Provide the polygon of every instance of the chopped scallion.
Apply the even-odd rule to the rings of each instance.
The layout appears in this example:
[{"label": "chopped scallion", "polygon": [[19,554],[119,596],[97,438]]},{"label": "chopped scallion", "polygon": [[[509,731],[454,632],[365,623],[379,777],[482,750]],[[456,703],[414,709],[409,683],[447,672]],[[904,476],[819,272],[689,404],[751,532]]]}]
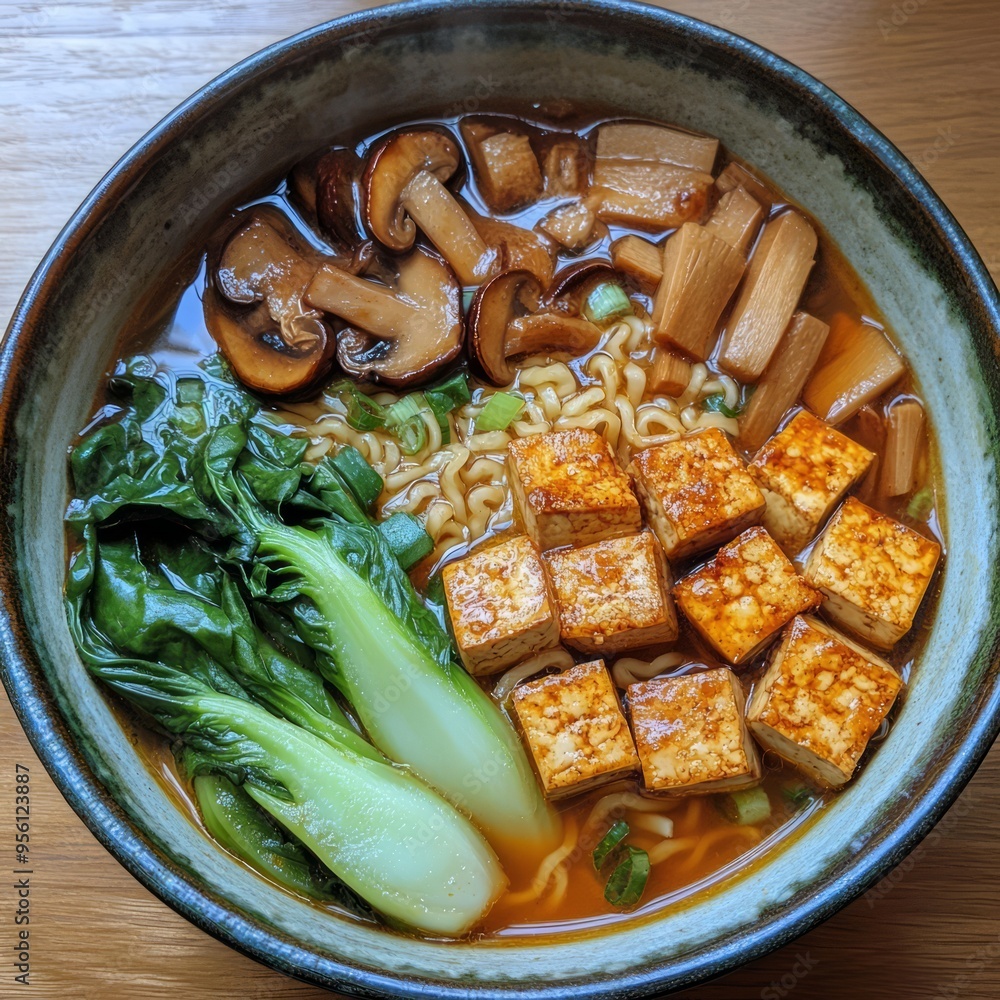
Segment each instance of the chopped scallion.
[{"label": "chopped scallion", "polygon": [[631,303],[621,286],[612,282],[602,282],[594,287],[587,296],[582,311],[585,318],[596,324],[604,324],[633,312]]},{"label": "chopped scallion", "polygon": [[751,788],[741,789],[719,797],[716,802],[723,814],[732,822],[738,825],[751,825],[761,823],[769,817],[771,812],[771,804],[766,792],[761,786]]},{"label": "chopped scallion", "polygon": [[367,511],[371,509],[381,493],[384,486],[382,478],[366,460],[358,449],[350,445],[346,445],[333,457],[332,463],[347,483],[362,508]]},{"label": "chopped scallion", "polygon": [[454,410],[470,401],[471,396],[466,375],[458,373],[439,385],[435,387],[424,390],[423,395],[428,405],[438,422],[442,436],[442,443],[449,444],[451,431],[448,415]]},{"label": "chopped scallion", "polygon": [[462,297],[462,302],[463,314],[467,314],[469,310],[477,289],[473,288],[467,288],[463,290]]},{"label": "chopped scallion", "polygon": [[809,788],[804,785],[796,785],[783,789],[783,796],[795,810],[801,809],[811,803],[815,797],[813,792]]},{"label": "chopped scallion", "polygon": [[348,425],[354,429],[365,431],[377,429],[385,426],[387,418],[387,409],[365,394],[351,381],[345,379],[332,385],[328,391],[333,394],[339,394],[343,399],[347,408],[346,418]]},{"label": "chopped scallion", "polygon": [[646,851],[632,846],[627,846],[622,850],[621,859],[609,877],[605,890],[605,899],[614,906],[622,908],[633,906],[639,901],[646,885],[650,871],[649,857]]},{"label": "chopped scallion", "polygon": [[708,396],[702,400],[702,407],[705,412],[717,412],[728,418],[737,418],[741,412],[740,408],[734,409],[726,405],[725,396],[722,392]]},{"label": "chopped scallion", "polygon": [[399,440],[403,454],[411,455],[420,452],[427,445],[427,429],[422,413],[430,409],[422,393],[414,392],[400,399],[388,407],[386,426],[392,430]]},{"label": "chopped scallion", "polygon": [[524,398],[508,393],[499,391],[489,397],[483,409],[475,421],[475,428],[476,432],[504,430],[519,416],[524,407]]},{"label": "chopped scallion", "polygon": [[403,569],[408,570],[433,550],[433,540],[415,516],[405,511],[397,511],[378,525],[379,530]]},{"label": "chopped scallion", "polygon": [[907,517],[915,521],[925,521],[934,505],[934,495],[932,487],[925,486],[913,494],[906,508]]},{"label": "chopped scallion", "polygon": [[629,825],[623,820],[617,820],[608,831],[593,851],[593,861],[595,869],[599,871],[609,856],[616,851],[629,832]]}]

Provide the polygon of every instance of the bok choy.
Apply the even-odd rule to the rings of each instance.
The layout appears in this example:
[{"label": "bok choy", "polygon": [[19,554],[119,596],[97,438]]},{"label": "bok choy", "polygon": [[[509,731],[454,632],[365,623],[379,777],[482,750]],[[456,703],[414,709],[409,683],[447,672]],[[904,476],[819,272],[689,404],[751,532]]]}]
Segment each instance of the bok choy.
[{"label": "bok choy", "polygon": [[495,843],[548,846],[556,836],[555,818],[545,803],[516,734],[485,693],[454,660],[451,642],[432,611],[421,603],[387,538],[369,518],[336,467],[327,458],[314,465],[304,461],[305,445],[236,384],[218,359],[179,375],[158,371],[150,359],[140,357],[121,364],[111,384],[122,402],[117,418],[85,435],[71,457],[78,494],[67,515],[76,526],[109,525],[139,516],[178,519],[196,531],[225,563],[245,580],[252,597],[271,610],[269,629],[287,650],[293,643],[311,650],[317,670],[343,693],[376,746],[391,759],[409,766],[469,816]]},{"label": "bok choy", "polygon": [[97,543],[90,527],[71,566],[67,602],[72,635],[92,674],[180,739],[208,829],[230,850],[263,868],[266,874],[303,893],[321,895],[302,849],[269,835],[266,821],[249,810],[249,798],[307,848],[349,888],[390,921],[433,934],[463,934],[486,913],[507,882],[495,855],[474,825],[409,771],[389,762],[352,729],[314,676],[277,651],[255,626],[233,580],[200,564],[197,551],[188,546],[173,550],[159,567],[145,567],[134,541]]}]

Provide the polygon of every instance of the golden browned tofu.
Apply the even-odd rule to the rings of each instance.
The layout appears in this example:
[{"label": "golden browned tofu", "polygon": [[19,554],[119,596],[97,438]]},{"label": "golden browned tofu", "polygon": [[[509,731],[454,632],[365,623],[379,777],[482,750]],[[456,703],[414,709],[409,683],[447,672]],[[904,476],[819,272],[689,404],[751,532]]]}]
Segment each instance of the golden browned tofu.
[{"label": "golden browned tofu", "polygon": [[442,571],[442,580],[457,646],[463,663],[471,675],[483,675],[496,672],[531,654],[558,645],[559,624],[547,579],[536,548],[526,536],[519,536],[491,547],[477,550],[468,556],[445,566]]},{"label": "golden browned tofu", "polygon": [[584,544],[605,538],[638,531],[642,526],[639,506],[626,475],[616,462],[608,442],[598,433],[583,428],[551,432],[513,440],[508,444],[507,477],[515,504],[528,534],[541,549]]},{"label": "golden browned tofu", "polygon": [[630,731],[621,709],[614,686],[602,660],[595,660],[519,685],[512,693],[512,704],[547,796],[555,798],[577,793],[637,770],[638,760]]},{"label": "golden browned tofu", "polygon": [[764,676],[756,685],[746,716],[756,740],[791,762],[819,783],[833,788],[847,783],[868,743],[893,705],[903,683],[891,665],[813,617],[798,616],[789,625]]},{"label": "golden browned tofu", "polygon": [[782,430],[763,445],[749,465],[749,470],[764,495],[767,504],[762,523],[789,555],[795,555],[811,541],[845,493],[866,474],[874,458],[873,453],[803,409]]},{"label": "golden browned tofu", "polygon": [[803,572],[806,579],[824,595],[826,613],[838,624],[880,649],[889,649],[911,628],[915,615],[932,577],[940,556],[939,544],[895,520],[870,508],[853,497],[849,497],[832,517],[810,553]]},{"label": "golden browned tofu", "polygon": [[681,580],[674,588],[673,595],[678,605],[697,631],[731,664],[743,663],[768,644],[788,621],[797,614],[820,605],[821,595],[796,573],[790,561],[763,527],[754,526],[718,551],[714,560]]},{"label": "golden browned tofu", "polygon": [[643,450],[633,457],[629,468],[648,521],[655,532],[668,559],[678,560],[730,540],[747,527],[760,521],[765,509],[765,500],[723,431],[717,428],[709,428],[667,443]]},{"label": "golden browned tofu", "polygon": [[740,681],[729,668],[721,667],[681,676],[655,679],[630,685],[627,690],[633,731],[646,789],[651,792],[678,794],[704,794],[752,785],[761,779],[761,764],[743,716],[744,694]]},{"label": "golden browned tofu", "polygon": [[651,532],[643,530],[640,534],[604,540],[586,546],[547,553],[546,559],[559,613],[560,633],[565,644],[590,654],[613,655],[628,649],[672,641],[678,634],[677,619],[669,592],[670,576],[662,551]]}]

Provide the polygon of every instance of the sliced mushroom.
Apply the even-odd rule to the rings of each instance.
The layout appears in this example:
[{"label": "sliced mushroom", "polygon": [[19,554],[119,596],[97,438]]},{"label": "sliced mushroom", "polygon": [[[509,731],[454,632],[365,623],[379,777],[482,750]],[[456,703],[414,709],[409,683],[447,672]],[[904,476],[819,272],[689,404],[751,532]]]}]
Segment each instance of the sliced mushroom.
[{"label": "sliced mushroom", "polygon": [[290,177],[292,189],[297,198],[310,214],[315,216],[320,226],[334,238],[350,247],[354,247],[365,239],[358,212],[360,197],[359,183],[362,164],[356,153],[350,148],[336,148],[310,156],[294,168]]},{"label": "sliced mushroom", "polygon": [[545,297],[546,304],[554,309],[574,315],[579,314],[586,295],[599,282],[620,282],[620,277],[611,264],[606,260],[596,258],[571,264],[563,268],[554,276]]},{"label": "sliced mushroom", "polygon": [[364,175],[365,221],[372,235],[388,249],[399,254],[412,248],[418,227],[439,251],[464,285],[478,284],[487,277],[497,254],[484,242],[464,209],[443,183],[454,174],[460,163],[460,153],[456,141],[444,131],[428,130],[398,132],[382,142],[372,154]]},{"label": "sliced mushroom", "polygon": [[[540,301],[541,289],[536,277],[527,270],[508,270],[496,275],[479,288],[470,307],[467,321],[471,364],[484,379],[495,385],[507,385],[515,378],[516,370],[510,359],[529,353],[555,353],[566,352],[577,355],[593,349],[600,339],[601,330],[586,321],[550,312],[535,313]],[[525,315],[518,315],[519,310],[525,310]]]},{"label": "sliced mushroom", "polygon": [[555,247],[540,234],[505,221],[470,213],[475,227],[485,242],[496,251],[498,268],[504,270],[526,270],[531,272],[544,288],[548,287],[554,273]]},{"label": "sliced mushroom", "polygon": [[329,371],[334,357],[335,339],[319,312],[303,303],[303,293],[323,259],[311,248],[301,243],[287,219],[276,210],[257,207],[229,238],[223,249],[212,279],[202,298],[206,324],[240,380],[249,387],[268,394],[287,395],[305,391]]},{"label": "sliced mushroom", "polygon": [[344,371],[355,377],[403,389],[427,380],[457,357],[463,346],[460,288],[450,268],[433,252],[419,246],[400,261],[394,285],[360,277],[341,267],[329,265],[319,269],[305,294],[309,304],[345,320],[350,326],[340,331],[337,338],[337,358]]}]

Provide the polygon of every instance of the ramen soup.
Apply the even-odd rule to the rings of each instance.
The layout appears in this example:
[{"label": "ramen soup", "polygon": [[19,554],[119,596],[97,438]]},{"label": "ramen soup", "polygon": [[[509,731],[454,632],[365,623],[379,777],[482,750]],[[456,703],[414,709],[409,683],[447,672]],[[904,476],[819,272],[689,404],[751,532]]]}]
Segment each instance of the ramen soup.
[{"label": "ramen soup", "polygon": [[855,274],[809,213],[713,138],[657,122],[585,114],[570,106],[538,104],[528,110],[411,122],[364,137],[336,137],[268,191],[233,210],[135,313],[97,413],[75,447],[67,608],[78,647],[181,808],[239,862],[320,907],[435,938],[551,932],[622,919],[670,904],[747,870],[847,787],[892,726],[934,608],[941,497],[928,421],[912,373]]}]

